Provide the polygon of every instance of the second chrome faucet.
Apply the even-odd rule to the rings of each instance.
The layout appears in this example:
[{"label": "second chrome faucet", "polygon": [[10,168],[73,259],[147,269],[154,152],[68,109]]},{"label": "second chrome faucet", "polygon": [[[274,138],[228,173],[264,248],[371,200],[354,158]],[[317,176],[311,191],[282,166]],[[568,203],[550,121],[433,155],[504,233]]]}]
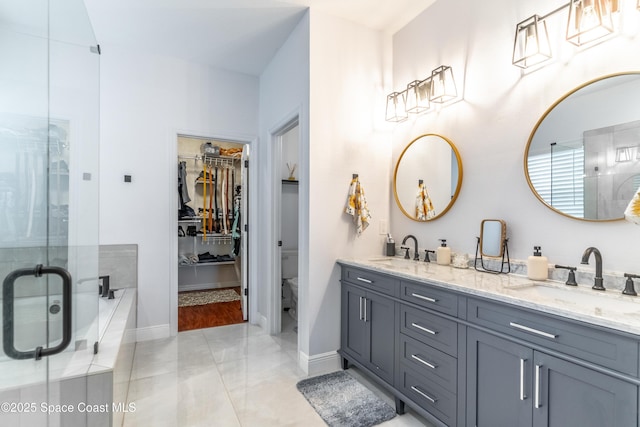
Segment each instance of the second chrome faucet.
[{"label": "second chrome faucet", "polygon": [[594,280],[594,284],[592,289],[597,290],[605,290],[603,284],[602,269],[602,257],[600,252],[597,248],[593,247],[588,247],[584,252],[582,256],[581,264],[588,264],[590,255],[593,253],[595,257],[596,263],[596,270]]}]

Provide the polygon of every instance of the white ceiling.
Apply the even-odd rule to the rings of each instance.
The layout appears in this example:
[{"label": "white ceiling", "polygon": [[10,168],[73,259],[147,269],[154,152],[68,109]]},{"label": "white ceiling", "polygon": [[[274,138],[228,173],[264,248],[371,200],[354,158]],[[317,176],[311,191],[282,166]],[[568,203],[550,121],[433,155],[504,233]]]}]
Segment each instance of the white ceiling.
[{"label": "white ceiling", "polygon": [[309,7],[391,34],[403,26],[437,0],[289,0],[285,1],[267,0],[84,0],[98,41],[105,51],[111,45],[118,45],[147,52],[171,56],[220,68],[259,76],[279,48],[287,38]]}]

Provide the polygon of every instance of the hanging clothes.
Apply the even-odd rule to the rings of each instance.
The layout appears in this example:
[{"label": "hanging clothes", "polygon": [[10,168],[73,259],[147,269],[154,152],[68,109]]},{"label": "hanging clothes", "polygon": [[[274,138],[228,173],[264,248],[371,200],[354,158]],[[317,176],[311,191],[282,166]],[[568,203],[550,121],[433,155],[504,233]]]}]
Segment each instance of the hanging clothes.
[{"label": "hanging clothes", "polygon": [[241,192],[242,190],[240,186],[237,187],[233,186],[234,190],[233,200],[234,210],[234,214],[232,230],[232,236],[234,245],[233,252],[235,256],[240,255],[241,245],[241,198],[242,200]]},{"label": "hanging clothes", "polygon": [[214,187],[213,170],[210,166],[209,168],[209,196],[208,219],[208,230],[211,234],[213,231],[213,212],[212,208],[213,200],[213,195],[212,193],[214,192],[213,187]]},{"label": "hanging clothes", "polygon": [[352,216],[355,224],[356,224],[356,232],[359,237],[368,226],[371,218],[363,189],[357,176],[352,179],[350,184],[346,207],[345,208],[345,213]]},{"label": "hanging clothes", "polygon": [[436,213],[426,187],[424,183],[419,183],[418,190],[416,196],[416,209],[415,216],[418,221],[426,221],[436,216]]},{"label": "hanging clothes", "polygon": [[178,175],[178,190],[180,198],[180,209],[183,209],[185,204],[191,201],[188,191],[188,187],[186,183],[187,172],[186,167],[186,162],[184,161],[179,162]]},{"label": "hanging clothes", "polygon": [[206,241],[207,239],[207,214],[206,210],[207,206],[207,178],[208,180],[207,171],[207,165],[203,161],[203,210],[202,221],[203,240]]},{"label": "hanging clothes", "polygon": [[226,183],[227,181],[225,173],[225,169],[221,170],[222,180],[222,186],[221,184],[222,198],[221,202],[222,208],[222,231],[224,235],[228,234],[227,221],[227,191],[226,193],[227,187]]}]

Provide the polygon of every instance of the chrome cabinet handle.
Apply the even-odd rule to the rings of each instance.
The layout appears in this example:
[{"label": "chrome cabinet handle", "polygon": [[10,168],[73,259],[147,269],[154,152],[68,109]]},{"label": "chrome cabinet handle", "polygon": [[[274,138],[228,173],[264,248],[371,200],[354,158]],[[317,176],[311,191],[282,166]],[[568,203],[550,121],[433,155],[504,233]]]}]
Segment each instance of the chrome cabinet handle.
[{"label": "chrome cabinet handle", "polygon": [[362,316],[363,311],[362,306],[363,297],[361,295],[359,298],[359,320],[363,320],[363,314]]},{"label": "chrome cabinet handle", "polygon": [[541,379],[540,373],[541,371],[542,365],[536,365],[535,380],[535,405],[534,405],[536,409],[540,408],[542,406],[540,401],[541,399],[540,395],[541,387],[540,383]]},{"label": "chrome cabinet handle", "polygon": [[529,327],[514,322],[510,322],[510,326],[514,328],[542,336],[546,338],[557,339],[558,335],[553,334],[542,331]]},{"label": "chrome cabinet handle", "polygon": [[361,277],[357,277],[357,280],[360,281],[364,282],[365,283],[371,284],[374,282],[372,281]]},{"label": "chrome cabinet handle", "polygon": [[367,299],[365,296],[364,301],[364,321],[367,322]]},{"label": "chrome cabinet handle", "polygon": [[[71,341],[72,329],[72,279],[70,273],[64,268],[39,264],[34,268],[23,268],[12,271],[3,281],[3,348],[6,355],[14,359],[26,359],[33,358],[38,361],[44,356],[48,356],[60,353],[65,350]],[[16,349],[14,345],[14,338],[15,334],[14,327],[15,323],[14,314],[14,293],[15,281],[20,277],[32,275],[36,277],[40,277],[49,274],[58,275],[62,280],[62,297],[63,301],[62,324],[62,341],[55,347],[44,348],[41,346],[29,351],[21,351]]]},{"label": "chrome cabinet handle", "polygon": [[413,353],[411,357],[421,363],[432,369],[436,369],[437,367],[437,365],[435,365],[426,361],[420,357],[414,354]]},{"label": "chrome cabinet handle", "polygon": [[437,335],[439,333],[436,331],[434,331],[424,327],[415,323],[412,323],[411,326],[433,335]]},{"label": "chrome cabinet handle", "polygon": [[521,358],[520,361],[520,400],[523,401],[528,397],[525,394],[524,385],[525,377],[524,379],[525,373],[525,367],[526,359]]},{"label": "chrome cabinet handle", "polygon": [[438,300],[415,293],[412,293],[411,295],[416,298],[422,299],[432,303],[436,303]]},{"label": "chrome cabinet handle", "polygon": [[411,386],[411,390],[419,394],[426,399],[435,404],[437,401],[437,399],[431,397],[419,389],[415,386]]}]

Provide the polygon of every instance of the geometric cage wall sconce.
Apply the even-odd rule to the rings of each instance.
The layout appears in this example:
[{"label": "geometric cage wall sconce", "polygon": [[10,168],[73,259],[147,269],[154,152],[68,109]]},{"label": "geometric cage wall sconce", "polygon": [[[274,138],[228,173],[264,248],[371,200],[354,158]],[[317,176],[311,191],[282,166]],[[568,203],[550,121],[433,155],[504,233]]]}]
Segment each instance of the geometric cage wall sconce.
[{"label": "geometric cage wall sconce", "polygon": [[385,120],[392,122],[400,122],[408,119],[409,113],[420,113],[426,111],[431,107],[431,103],[444,103],[457,97],[457,91],[451,67],[442,65],[432,71],[431,75],[423,80],[415,80],[409,83],[404,91],[390,93],[387,97]]},{"label": "geometric cage wall sconce", "polygon": [[552,57],[549,37],[546,25],[547,18],[569,7],[566,35],[566,40],[578,46],[586,44],[601,38],[614,32],[613,14],[619,11],[619,5],[618,0],[570,0],[569,2],[547,14],[542,16],[535,15],[517,24],[514,45],[512,61],[513,65],[523,68],[527,68],[545,61]]}]

